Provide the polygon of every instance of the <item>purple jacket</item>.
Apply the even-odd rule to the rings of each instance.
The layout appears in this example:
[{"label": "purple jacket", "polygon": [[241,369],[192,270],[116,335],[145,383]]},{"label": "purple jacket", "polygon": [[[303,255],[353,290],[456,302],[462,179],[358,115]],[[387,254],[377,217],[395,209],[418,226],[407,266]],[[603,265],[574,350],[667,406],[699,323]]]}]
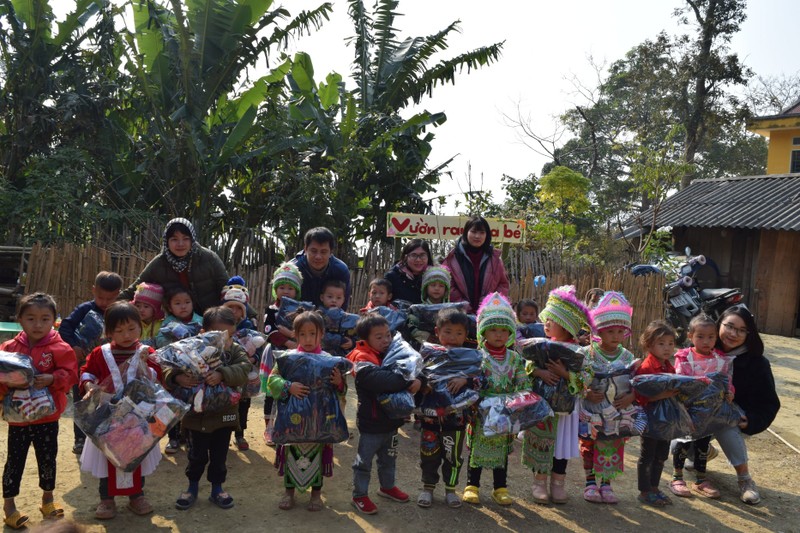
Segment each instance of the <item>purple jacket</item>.
[{"label": "purple jacket", "polygon": [[475,313],[482,299],[493,292],[498,292],[507,297],[509,292],[509,283],[500,254],[500,250],[493,248],[491,256],[485,253],[481,261],[480,272],[481,287],[478,301],[473,302],[471,298],[474,278],[471,261],[463,249],[461,239],[449,253],[442,264],[450,270],[452,279],[450,295],[450,302],[457,302],[462,301],[470,303],[470,312]]}]

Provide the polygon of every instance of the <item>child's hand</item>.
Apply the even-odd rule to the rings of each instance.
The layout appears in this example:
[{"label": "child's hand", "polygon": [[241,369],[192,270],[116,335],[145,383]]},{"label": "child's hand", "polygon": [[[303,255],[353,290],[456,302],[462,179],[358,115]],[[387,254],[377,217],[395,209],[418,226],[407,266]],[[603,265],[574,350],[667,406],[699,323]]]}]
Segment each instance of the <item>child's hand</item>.
[{"label": "child's hand", "polygon": [[409,386],[407,390],[412,394],[416,394],[419,390],[421,386],[421,382],[419,379],[415,379]]},{"label": "child's hand", "polygon": [[301,383],[297,382],[292,382],[289,388],[289,393],[293,396],[300,399],[304,398],[308,395],[310,391],[309,387],[306,386]]},{"label": "child's hand", "polygon": [[633,392],[630,392],[613,401],[613,406],[619,410],[626,408],[632,404],[635,399],[635,396]]},{"label": "child's hand", "polygon": [[39,374],[34,377],[34,382],[33,387],[37,389],[42,389],[50,386],[54,381],[54,376],[51,374]]},{"label": "child's hand", "polygon": [[585,397],[589,402],[594,403],[599,403],[605,399],[605,395],[601,392],[592,390],[587,390]]},{"label": "child's hand", "polygon": [[183,387],[190,388],[197,386],[200,382],[198,380],[186,374],[182,374],[175,376],[174,381],[179,385]]},{"label": "child's hand", "polygon": [[556,385],[560,379],[557,375],[552,372],[548,370],[542,369],[537,369],[532,373],[537,377],[542,380],[545,384],[550,385]]},{"label": "child's hand", "polygon": [[340,347],[345,350],[349,350],[353,347],[353,343],[352,339],[348,338],[345,338]]},{"label": "child's hand", "polygon": [[218,371],[210,371],[205,377],[205,383],[208,385],[214,386],[220,383],[223,379],[223,375]]},{"label": "child's hand", "polygon": [[725,401],[726,399],[727,403],[732,403],[734,399],[734,394],[731,392],[726,392],[725,397]]},{"label": "child's hand", "polygon": [[548,360],[546,363],[546,369],[553,373],[562,379],[569,379],[569,374],[565,366],[561,360],[555,361]]},{"label": "child's hand", "polygon": [[296,348],[297,347],[297,343],[295,341],[287,340],[285,343],[286,348],[292,350]]},{"label": "child's hand", "polygon": [[84,385],[84,390],[85,388],[86,392],[82,398],[84,400],[89,398],[94,390],[100,388],[98,387],[100,386],[93,382],[86,382]]},{"label": "child's hand", "polygon": [[342,375],[339,369],[338,368],[334,368],[331,373],[331,381],[333,385],[337,388],[341,386],[343,380],[342,379]]},{"label": "child's hand", "polygon": [[467,383],[467,378],[453,378],[448,381],[446,389],[452,394],[455,394],[464,387]]},{"label": "child's hand", "polygon": [[738,427],[743,430],[747,428],[749,423],[746,415],[742,415],[738,424]]},{"label": "child's hand", "polygon": [[284,326],[280,325],[276,327],[278,328],[279,333],[288,339],[294,339],[294,333],[288,328]]}]

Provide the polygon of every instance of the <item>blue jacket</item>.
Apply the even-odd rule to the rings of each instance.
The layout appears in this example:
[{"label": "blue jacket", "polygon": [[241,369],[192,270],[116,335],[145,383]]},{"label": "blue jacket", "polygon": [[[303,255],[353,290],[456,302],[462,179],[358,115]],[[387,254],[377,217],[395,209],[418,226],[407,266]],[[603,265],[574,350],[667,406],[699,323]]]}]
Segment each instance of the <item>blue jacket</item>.
[{"label": "blue jacket", "polygon": [[348,308],[351,290],[350,281],[350,270],[344,262],[332,255],[329,260],[328,265],[320,277],[312,274],[304,252],[299,252],[291,262],[296,265],[302,274],[303,278],[301,289],[302,300],[321,306],[321,302],[320,297],[323,285],[329,280],[338,280],[343,281],[346,285],[343,309],[347,310]]},{"label": "blue jacket", "polygon": [[88,313],[93,310],[97,312],[102,316],[105,313],[97,305],[94,300],[92,300],[80,304],[73,310],[67,318],[62,320],[58,331],[62,339],[73,348],[79,345],[79,341],[76,335],[76,331]]}]

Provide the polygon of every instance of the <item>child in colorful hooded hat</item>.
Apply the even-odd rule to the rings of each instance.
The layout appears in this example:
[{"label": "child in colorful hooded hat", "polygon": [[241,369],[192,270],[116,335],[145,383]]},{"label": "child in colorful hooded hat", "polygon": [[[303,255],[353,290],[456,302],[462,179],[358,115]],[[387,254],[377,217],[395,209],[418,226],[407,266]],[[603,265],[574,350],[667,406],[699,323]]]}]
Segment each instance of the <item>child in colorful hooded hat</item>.
[{"label": "child in colorful hooded hat", "polygon": [[[510,348],[515,343],[516,325],[516,316],[510,303],[500,294],[496,292],[487,296],[482,302],[478,310],[478,337],[483,356],[480,390],[481,397],[507,394],[527,389],[528,383],[523,360],[519,354]],[[479,491],[482,468],[493,468],[493,486],[492,499],[499,505],[509,505],[514,503],[507,490],[507,474],[508,456],[513,447],[514,435],[484,436],[481,420],[477,419],[470,423],[467,433],[467,444],[470,450],[468,469],[468,484],[464,491],[463,501],[473,504],[480,504]]]},{"label": "child in colorful hooded hat", "polygon": [[[429,266],[425,271],[422,278],[422,304],[435,304],[448,303],[451,284],[450,272],[446,268],[439,266]],[[412,346],[417,349],[425,342],[437,343],[438,341],[433,332],[427,330],[420,327],[420,320],[417,315],[410,313],[407,319],[406,325]]]},{"label": "child in colorful hooded hat", "polygon": [[137,287],[132,302],[139,311],[141,316],[142,331],[141,335],[142,343],[145,344],[155,345],[155,339],[159,331],[165,316],[163,311],[162,304],[164,293],[163,288],[157,284],[142,282]]},{"label": "child in colorful hooded hat", "polygon": [[[579,410],[575,409],[572,413],[556,415],[547,419],[524,433],[522,463],[533,470],[534,480],[532,489],[534,502],[544,504],[551,502],[561,504],[566,503],[568,499],[565,488],[566,469],[569,458],[579,457]],[[588,308],[575,296],[575,287],[570,285],[556,288],[549,293],[546,305],[539,315],[545,326],[545,333],[550,340],[577,345],[577,338],[583,326],[594,327]],[[539,368],[528,362],[527,370],[532,379],[540,379],[553,386],[561,379],[567,380],[570,392],[577,395],[583,392],[586,376],[582,373],[569,372],[561,361],[547,363],[547,368]],[[550,491],[548,496],[547,483],[550,474]]]},{"label": "child in colorful hooded hat", "polygon": [[[622,293],[611,291],[604,293],[597,305],[591,312],[597,335],[590,345],[580,349],[585,355],[585,367],[590,368],[601,367],[613,362],[628,365],[636,359],[634,355],[622,346],[622,341],[631,335],[632,308]],[[584,499],[594,503],[615,504],[619,502],[611,487],[611,481],[623,471],[624,438],[593,440],[590,435],[580,435],[580,449],[586,476]],[[635,398],[632,390],[614,401],[614,407],[621,410],[631,405]],[[600,403],[605,397],[604,393],[587,389],[584,396],[583,402]]]}]

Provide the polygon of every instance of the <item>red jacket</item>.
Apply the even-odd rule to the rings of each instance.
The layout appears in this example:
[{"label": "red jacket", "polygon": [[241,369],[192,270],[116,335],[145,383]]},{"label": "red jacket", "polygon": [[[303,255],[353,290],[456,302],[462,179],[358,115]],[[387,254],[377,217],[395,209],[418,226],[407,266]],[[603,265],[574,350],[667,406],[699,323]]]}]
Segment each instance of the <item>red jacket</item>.
[{"label": "red jacket", "polygon": [[[14,339],[7,341],[0,345],[0,350],[18,353],[30,356],[37,372],[43,374],[53,374],[54,382],[48,387],[53,397],[56,408],[56,414],[28,423],[9,423],[9,425],[23,426],[47,423],[57,421],[67,405],[66,394],[78,381],[78,369],[76,356],[73,350],[61,337],[57,331],[53,330],[34,346],[30,348],[26,333],[21,332]],[[5,395],[8,390],[6,386],[0,384],[0,395]]]},{"label": "red jacket", "polygon": [[497,292],[508,298],[509,288],[509,283],[501,257],[501,251],[494,248],[491,256],[484,256],[481,262],[481,288],[478,302],[470,302],[468,284],[462,266],[463,261],[470,262],[461,248],[461,240],[449,253],[441,265],[450,271],[451,279],[450,302],[459,302],[463,301],[472,303],[469,312],[475,313],[481,300],[489,294]]},{"label": "red jacket", "polygon": [[[88,355],[85,363],[80,370],[80,390],[82,394],[86,392],[85,384],[90,381],[103,386],[103,381],[111,375],[102,352],[102,346],[98,346]],[[160,366],[152,360],[148,359],[146,364],[152,370],[151,375],[154,381],[163,382],[162,374]],[[114,353],[114,359],[118,366],[131,356],[127,355],[121,357]],[[113,384],[109,383],[108,386],[103,389],[110,393],[119,392],[114,390]],[[148,351],[152,354],[156,351],[150,346]],[[115,350],[115,345],[112,343],[112,355]]]},{"label": "red jacket", "polygon": [[364,340],[358,340],[355,347],[347,356],[347,357],[352,363],[367,362],[380,367],[382,359],[380,352],[374,349]]}]

